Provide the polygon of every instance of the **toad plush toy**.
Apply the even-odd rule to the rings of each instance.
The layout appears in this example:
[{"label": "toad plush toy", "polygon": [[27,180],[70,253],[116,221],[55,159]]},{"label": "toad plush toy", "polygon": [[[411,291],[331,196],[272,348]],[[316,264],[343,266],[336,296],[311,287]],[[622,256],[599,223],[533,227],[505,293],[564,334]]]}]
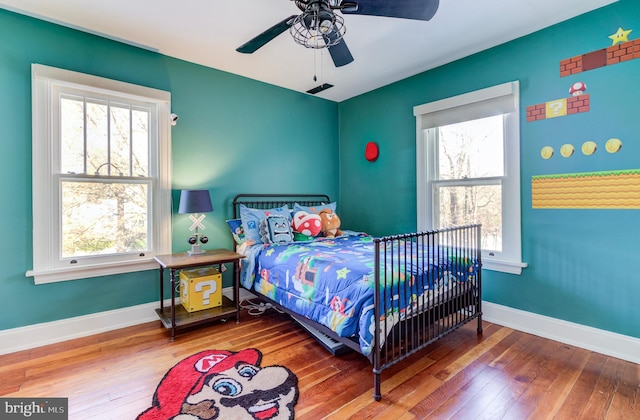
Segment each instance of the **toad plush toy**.
[{"label": "toad plush toy", "polygon": [[337,236],[341,236],[343,233],[340,229],[341,222],[337,214],[333,211],[329,209],[322,209],[319,213],[322,225],[321,232],[322,235],[329,238],[333,238]]}]

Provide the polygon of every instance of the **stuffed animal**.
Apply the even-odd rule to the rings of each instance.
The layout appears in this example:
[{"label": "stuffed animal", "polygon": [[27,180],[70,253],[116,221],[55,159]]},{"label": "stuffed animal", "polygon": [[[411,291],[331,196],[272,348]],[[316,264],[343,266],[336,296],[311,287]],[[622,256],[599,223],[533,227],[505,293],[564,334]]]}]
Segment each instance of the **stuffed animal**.
[{"label": "stuffed animal", "polygon": [[263,243],[269,244],[272,243],[288,243],[293,241],[293,234],[290,223],[287,217],[279,215],[270,215],[265,219],[261,220],[259,229],[261,237]]},{"label": "stuffed animal", "polygon": [[298,211],[293,215],[292,225],[292,229],[294,233],[294,238],[297,240],[310,240],[314,237],[319,235],[322,227],[322,222],[320,216],[316,214],[309,213],[305,211]]},{"label": "stuffed animal", "polygon": [[321,233],[326,237],[333,238],[337,236],[340,236],[344,233],[339,229],[341,222],[337,214],[333,211],[329,209],[324,209],[319,212],[322,224]]}]

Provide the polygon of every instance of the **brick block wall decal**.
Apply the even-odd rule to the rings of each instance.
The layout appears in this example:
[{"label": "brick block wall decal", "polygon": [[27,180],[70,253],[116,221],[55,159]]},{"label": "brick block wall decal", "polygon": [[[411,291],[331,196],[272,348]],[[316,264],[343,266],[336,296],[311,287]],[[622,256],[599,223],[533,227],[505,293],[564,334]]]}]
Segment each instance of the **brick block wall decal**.
[{"label": "brick block wall decal", "polygon": [[567,98],[563,98],[539,104],[528,106],[526,109],[526,121],[529,122],[570,115],[590,111],[590,94],[581,94],[583,95],[572,96]]},{"label": "brick block wall decal", "polygon": [[560,76],[564,77],[580,73],[602,67],[609,66],[634,59],[640,58],[640,39],[634,40],[611,46],[607,48],[580,55],[565,59],[560,61]]}]

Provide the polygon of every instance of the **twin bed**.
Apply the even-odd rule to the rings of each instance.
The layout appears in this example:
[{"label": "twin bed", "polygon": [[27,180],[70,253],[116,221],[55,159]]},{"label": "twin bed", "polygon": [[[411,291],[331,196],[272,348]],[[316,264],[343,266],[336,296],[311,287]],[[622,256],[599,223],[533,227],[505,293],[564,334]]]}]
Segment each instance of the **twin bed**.
[{"label": "twin bed", "polygon": [[[241,285],[262,299],[281,309],[305,325],[311,325],[333,340],[366,356],[373,365],[375,400],[381,400],[380,377],[383,370],[419,351],[438,339],[475,319],[478,333],[482,333],[480,225],[472,225],[434,231],[403,234],[383,237],[372,237],[363,233],[344,230],[343,235],[332,238],[317,237],[283,243],[262,243],[258,240],[247,242],[241,249],[246,258],[242,262]],[[241,194],[233,199],[233,219],[243,223],[244,233],[250,225],[255,228],[261,216],[279,212],[290,217],[289,209],[314,209],[333,204],[326,195],[267,195]]]}]

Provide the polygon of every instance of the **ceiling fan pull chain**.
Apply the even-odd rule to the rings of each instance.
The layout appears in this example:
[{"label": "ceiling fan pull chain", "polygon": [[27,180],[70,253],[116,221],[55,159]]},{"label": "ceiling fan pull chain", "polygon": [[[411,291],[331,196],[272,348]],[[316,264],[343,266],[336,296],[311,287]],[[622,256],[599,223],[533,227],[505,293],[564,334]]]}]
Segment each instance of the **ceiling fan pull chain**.
[{"label": "ceiling fan pull chain", "polygon": [[324,58],[323,53],[323,49],[319,49],[321,50],[318,52],[320,56],[319,60],[320,62],[319,66],[320,68],[320,81],[323,82],[324,82],[324,68],[323,64]]},{"label": "ceiling fan pull chain", "polygon": [[313,81],[316,82],[317,80],[316,74],[317,72],[317,50],[314,50],[314,70]]},{"label": "ceiling fan pull chain", "polygon": [[[319,73],[319,77],[322,82],[324,80],[323,71],[323,57],[322,55],[323,53],[321,49],[314,49],[314,71],[313,80],[315,83],[318,79],[318,73]],[[320,62],[318,65],[318,59],[317,55],[320,54]],[[318,70],[319,67],[319,71]]]}]

